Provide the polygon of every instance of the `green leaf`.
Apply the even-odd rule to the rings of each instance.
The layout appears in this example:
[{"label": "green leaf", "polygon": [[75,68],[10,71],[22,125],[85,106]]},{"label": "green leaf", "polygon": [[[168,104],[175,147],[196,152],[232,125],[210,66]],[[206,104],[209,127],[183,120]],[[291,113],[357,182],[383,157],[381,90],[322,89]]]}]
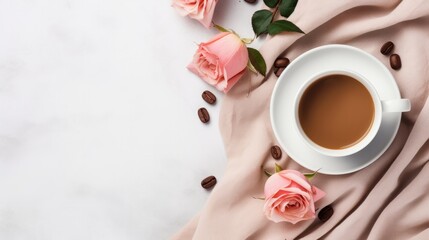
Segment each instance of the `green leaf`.
[{"label": "green leaf", "polygon": [[275,164],[275,172],[277,173],[283,170],[281,166],[276,163]]},{"label": "green leaf", "polygon": [[250,62],[250,60],[247,64],[247,68],[252,72],[256,74],[258,74],[258,72],[255,68]]},{"label": "green leaf", "polygon": [[279,6],[279,8],[281,16],[288,18],[293,12],[294,11],[296,6],[298,2],[298,0],[282,0]]},{"label": "green leaf", "polygon": [[267,10],[257,10],[252,16],[251,23],[252,21],[252,26],[253,30],[257,36],[267,32],[268,24],[269,26],[273,18],[273,14],[271,11]]},{"label": "green leaf", "polygon": [[265,169],[264,168],[264,172],[266,176],[271,177],[273,174],[269,172]]},{"label": "green leaf", "polygon": [[304,33],[302,30],[293,23],[289,21],[285,20],[279,20],[271,23],[268,27],[268,33],[273,36],[279,33],[284,32],[295,32]]},{"label": "green leaf", "polygon": [[265,61],[263,57],[258,50],[248,47],[247,50],[248,50],[249,60],[250,62],[256,70],[264,76],[266,76],[266,72],[267,68]]},{"label": "green leaf", "polygon": [[276,7],[279,1],[280,0],[264,0],[265,5],[271,8],[272,8]]},{"label": "green leaf", "polygon": [[303,174],[308,180],[312,180],[310,179],[314,178],[315,174],[316,176],[317,174],[320,169],[316,170],[315,172],[311,173],[305,173]]}]

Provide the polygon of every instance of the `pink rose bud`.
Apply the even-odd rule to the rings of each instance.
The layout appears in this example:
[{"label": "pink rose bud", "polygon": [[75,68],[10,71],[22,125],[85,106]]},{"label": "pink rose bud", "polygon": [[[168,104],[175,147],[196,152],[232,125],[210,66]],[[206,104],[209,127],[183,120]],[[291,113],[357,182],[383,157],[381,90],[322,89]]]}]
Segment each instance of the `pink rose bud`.
[{"label": "pink rose bud", "polygon": [[303,174],[294,170],[283,170],[269,177],[265,184],[264,195],[265,193],[265,199],[264,212],[267,218],[275,222],[290,222],[294,224],[301,221],[315,218],[315,202],[322,198],[325,194],[323,191],[311,185]]},{"label": "pink rose bud", "polygon": [[241,77],[244,73],[249,59],[246,45],[241,40],[239,37],[232,33],[226,32],[221,32],[208,42],[200,43],[198,49],[195,54],[192,62],[188,65],[188,69],[208,83],[214,86],[219,90],[227,93]]},{"label": "pink rose bud", "polygon": [[188,16],[199,21],[203,25],[207,28],[210,28],[212,20],[216,4],[217,4],[217,0],[172,0],[172,6],[183,16]]}]

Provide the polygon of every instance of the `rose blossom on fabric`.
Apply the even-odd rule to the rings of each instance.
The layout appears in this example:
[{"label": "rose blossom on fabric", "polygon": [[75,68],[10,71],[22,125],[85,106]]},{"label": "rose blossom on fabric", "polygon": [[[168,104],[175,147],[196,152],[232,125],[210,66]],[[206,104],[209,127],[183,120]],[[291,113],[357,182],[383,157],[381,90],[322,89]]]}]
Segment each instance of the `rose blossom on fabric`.
[{"label": "rose blossom on fabric", "polygon": [[194,55],[192,62],[188,65],[188,69],[195,74],[208,83],[214,86],[219,90],[227,93],[242,76],[244,74],[249,59],[246,45],[241,40],[239,37],[232,33],[226,32],[222,32],[217,35],[208,42],[200,43],[198,49]]},{"label": "rose blossom on fabric", "polygon": [[264,213],[268,219],[277,223],[280,222],[290,222],[294,224],[301,221],[315,218],[315,202],[325,196],[325,193],[319,189],[311,185],[303,174],[294,170],[284,170],[270,176],[265,184],[264,195],[265,193],[265,198]]},{"label": "rose blossom on fabric", "polygon": [[218,0],[172,0],[172,6],[183,16],[188,16],[199,21],[203,25],[208,29],[211,25],[212,20],[217,1]]}]

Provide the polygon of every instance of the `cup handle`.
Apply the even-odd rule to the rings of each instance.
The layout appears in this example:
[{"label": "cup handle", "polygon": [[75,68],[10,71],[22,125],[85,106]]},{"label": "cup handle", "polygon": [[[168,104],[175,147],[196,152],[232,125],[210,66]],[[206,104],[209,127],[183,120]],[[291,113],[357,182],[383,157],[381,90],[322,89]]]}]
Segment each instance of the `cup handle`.
[{"label": "cup handle", "polygon": [[382,111],[385,112],[407,112],[411,110],[411,104],[409,100],[410,99],[395,99],[393,100],[385,100],[381,101],[382,105]]}]

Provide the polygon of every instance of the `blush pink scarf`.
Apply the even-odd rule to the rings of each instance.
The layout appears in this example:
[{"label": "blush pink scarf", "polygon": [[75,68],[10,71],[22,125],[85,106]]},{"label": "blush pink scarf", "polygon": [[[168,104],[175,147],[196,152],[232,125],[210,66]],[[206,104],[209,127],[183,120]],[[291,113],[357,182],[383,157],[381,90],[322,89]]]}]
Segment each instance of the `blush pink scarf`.
[{"label": "blush pink scarf", "polygon": [[[305,31],[306,35],[291,33],[282,34],[267,40],[261,50],[269,67],[279,55],[286,56],[292,60],[304,52],[317,46],[335,43],[346,44],[360,48],[376,57],[388,66],[388,58],[378,53],[382,43],[391,40],[396,44],[394,51],[401,56],[403,65],[399,71],[391,70],[398,83],[402,96],[412,101],[412,111],[404,114],[400,128],[394,142],[384,155],[372,165],[356,173],[338,176],[318,175],[312,182],[328,194],[316,204],[321,208],[330,204],[334,207],[334,215],[324,223],[317,219],[301,222],[295,225],[288,223],[272,223],[263,216],[263,201],[255,200],[251,196],[262,196],[265,179],[262,168],[271,169],[274,163],[269,151],[270,147],[277,143],[271,128],[269,116],[269,104],[272,91],[277,78],[271,71],[266,81],[260,85],[262,78],[249,73],[224,98],[221,110],[220,127],[228,158],[225,174],[212,192],[205,206],[173,239],[238,239],[267,239],[271,240],[296,239],[429,239],[429,119],[429,104],[427,100],[429,88],[429,0],[368,0],[320,1],[300,0],[290,19]],[[283,153],[280,163],[283,167],[308,172]],[[254,86],[248,97],[249,85]]]}]

